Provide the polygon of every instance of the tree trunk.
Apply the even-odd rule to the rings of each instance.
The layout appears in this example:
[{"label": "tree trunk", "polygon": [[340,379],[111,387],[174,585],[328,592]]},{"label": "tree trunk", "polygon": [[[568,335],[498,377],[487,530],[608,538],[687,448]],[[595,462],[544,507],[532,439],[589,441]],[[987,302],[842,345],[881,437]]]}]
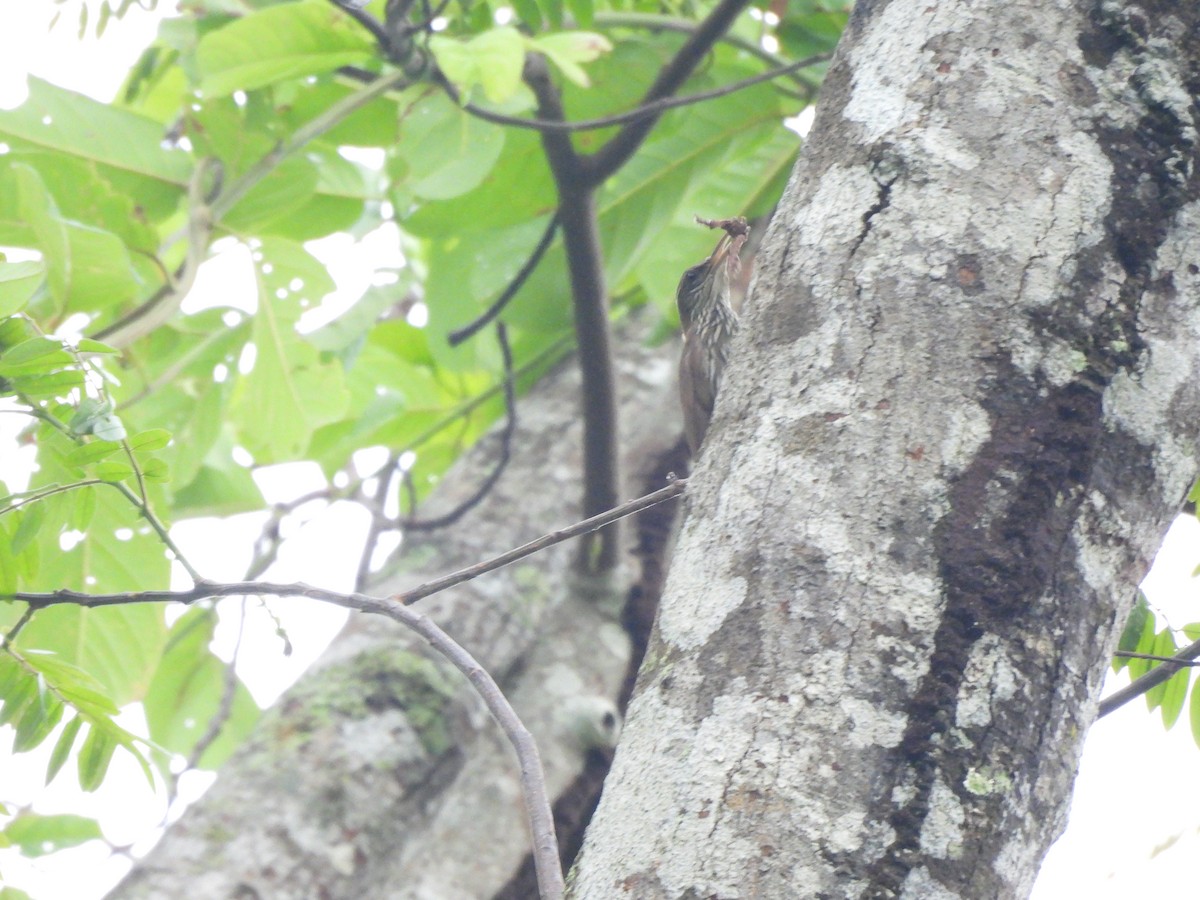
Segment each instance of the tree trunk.
[{"label": "tree trunk", "polygon": [[[493,897],[518,873],[530,847],[513,751],[460,675],[429,656],[420,639],[386,619],[357,616],[307,675],[284,696],[240,753],[223,768],[216,784],[112,894],[115,898],[427,898],[445,900]],[[607,754],[620,726],[613,716],[626,678],[631,646],[619,619],[638,567],[631,558],[607,581],[574,576],[575,547],[565,543],[423,602],[426,610],[497,679],[538,741],[551,797],[559,797],[595,768],[595,753]],[[491,493],[452,529],[407,535],[401,570],[383,577],[373,593],[387,595],[495,555],[577,519],[582,477],[578,372],[568,362],[520,401],[510,466]],[[681,429],[673,377],[672,347],[645,347],[646,322],[623,328],[619,338],[620,400],[628,434],[639,436],[622,457],[631,491],[649,490],[647,465],[677,444]],[[466,454],[422,513],[434,517],[469,497],[495,462],[495,435]],[[626,527],[626,549],[633,543],[632,528]]]},{"label": "tree trunk", "polygon": [[571,884],[574,898],[1021,897],[1030,892],[1042,855],[1062,828],[1081,743],[1093,719],[1104,671],[1141,576],[1196,475],[1200,390],[1200,263],[1196,99],[1200,94],[1200,5],[1102,2],[860,2],[828,76],[815,126],[770,232],[703,456],[689,488],[687,517],[621,744]]}]

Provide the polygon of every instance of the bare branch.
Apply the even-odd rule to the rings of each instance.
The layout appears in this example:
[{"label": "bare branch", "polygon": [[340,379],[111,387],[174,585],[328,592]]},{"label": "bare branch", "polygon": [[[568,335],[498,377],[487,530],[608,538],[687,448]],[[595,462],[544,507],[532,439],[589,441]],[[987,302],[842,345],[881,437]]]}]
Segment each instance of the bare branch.
[{"label": "bare branch", "polygon": [[382,599],[361,593],[340,593],[301,583],[281,584],[262,582],[214,583],[200,580],[188,591],[153,591],[112,594],[88,594],[67,589],[45,594],[20,592],[6,596],[30,604],[20,623],[27,621],[36,610],[56,605],[71,604],[89,608],[145,602],[178,602],[189,604],[207,598],[242,595],[303,596],[368,613],[384,615],[417,632],[466,676],[501,726],[517,754],[541,898],[562,898],[564,889],[551,808],[536,743],[494,681],[472,656],[426,616],[408,607],[414,601],[506,565],[559,542],[599,529],[615,520],[675,497],[686,489],[686,479],[679,479],[662,489],[479,564],[395,596]]},{"label": "bare branch", "polygon": [[517,425],[513,359],[504,322],[498,322],[496,328],[497,338],[502,354],[504,377],[503,384],[506,412],[506,421],[500,436],[501,444],[499,457],[494,467],[475,492],[451,511],[435,518],[423,520],[411,519],[399,523],[402,529],[428,531],[447,527],[453,524],[485,498],[499,479],[510,459],[512,438]]},{"label": "bare branch", "polygon": [[[571,289],[574,331],[577,336],[582,385],[584,516],[593,516],[613,507],[619,498],[618,425],[607,294],[593,187],[586,179],[582,166],[584,159],[577,154],[568,134],[543,132],[540,137],[556,183]],[[525,78],[537,98],[540,118],[562,121],[564,116],[560,93],[551,80],[545,58],[532,53],[526,59]],[[581,546],[580,565],[586,571],[599,572],[611,569],[617,562],[618,532],[611,527]]]},{"label": "bare branch", "polygon": [[368,12],[351,2],[344,0],[329,0],[332,4],[352,18],[372,36],[385,56],[389,55],[391,51],[391,39],[383,24]]},{"label": "bare branch", "polygon": [[1184,648],[1167,661],[1133,681],[1128,685],[1102,700],[1099,705],[1098,718],[1109,714],[1137,697],[1142,695],[1165,681],[1200,657],[1200,639]]},{"label": "bare branch", "polygon": [[686,489],[688,479],[676,479],[664,488],[554,532],[492,558],[392,596],[386,601],[361,594],[343,594],[298,582],[287,584],[256,581],[221,583],[199,580],[192,589],[177,591],[170,590],[93,594],[65,589],[47,593],[19,592],[0,595],[0,599],[20,600],[37,609],[66,604],[93,608],[143,602],[175,602],[190,604],[207,598],[248,595],[279,596],[302,596],[369,612],[382,612],[377,606],[393,601],[407,605],[510,564],[556,544],[597,530],[613,522],[682,494]]},{"label": "bare branch", "polygon": [[1196,666],[1200,666],[1200,660],[1181,660],[1175,656],[1168,656],[1127,651],[1115,651],[1114,656],[1118,658],[1126,658],[1165,662],[1175,664],[1183,667]]},{"label": "bare branch", "polygon": [[560,220],[559,211],[556,209],[538,243],[529,257],[515,276],[493,304],[480,316],[468,325],[450,332],[448,339],[450,346],[457,346],[477,333],[498,316],[526,282],[550,246],[557,231]]},{"label": "bare branch", "polygon": [[462,103],[457,91],[444,79],[437,80],[454,100],[467,112],[479,118],[496,124],[548,132],[580,132],[605,128],[637,121],[652,116],[656,117],[665,111],[722,97],[753,86],[828,60],[832,54],[819,54],[719,87],[679,97],[667,97],[646,103],[625,112],[597,118],[573,121],[561,121],[513,116],[495,112],[470,102]]}]

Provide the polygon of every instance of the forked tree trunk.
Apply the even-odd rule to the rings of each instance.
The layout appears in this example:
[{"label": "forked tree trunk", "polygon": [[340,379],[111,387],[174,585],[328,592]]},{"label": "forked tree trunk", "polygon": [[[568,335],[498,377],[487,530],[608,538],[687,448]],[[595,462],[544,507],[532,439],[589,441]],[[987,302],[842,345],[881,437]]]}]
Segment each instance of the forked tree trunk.
[{"label": "forked tree trunk", "polygon": [[1200,406],[1200,260],[1196,99],[1200,92],[1200,6],[1191,2],[860,0],[827,81],[816,125],[771,229],[703,457],[689,489],[689,510],[627,726],[571,885],[574,898],[1025,897],[1048,846],[1062,828],[1081,744],[1094,716],[1103,674],[1138,581],[1195,477]]}]

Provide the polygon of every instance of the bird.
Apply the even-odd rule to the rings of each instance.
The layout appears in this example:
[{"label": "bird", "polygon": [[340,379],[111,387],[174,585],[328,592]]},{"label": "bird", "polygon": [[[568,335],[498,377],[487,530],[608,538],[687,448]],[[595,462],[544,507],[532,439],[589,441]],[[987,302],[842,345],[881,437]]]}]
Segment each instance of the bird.
[{"label": "bird", "polygon": [[708,258],[683,272],[677,288],[676,298],[683,334],[683,347],[679,365],[680,393],[686,440],[693,456],[697,456],[712,416],[716,396],[719,389],[731,342],[738,326],[738,317],[730,302],[730,283],[738,268],[740,248],[746,236],[728,228]]}]

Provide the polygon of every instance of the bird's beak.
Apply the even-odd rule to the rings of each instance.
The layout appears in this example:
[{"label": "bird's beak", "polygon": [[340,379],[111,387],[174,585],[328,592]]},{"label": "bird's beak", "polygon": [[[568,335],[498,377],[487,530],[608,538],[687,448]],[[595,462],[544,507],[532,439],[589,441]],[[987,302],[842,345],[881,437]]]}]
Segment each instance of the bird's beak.
[{"label": "bird's beak", "polygon": [[729,235],[724,233],[719,240],[714,250],[708,260],[710,270],[716,271],[717,267],[728,260],[730,251],[733,243]]}]

